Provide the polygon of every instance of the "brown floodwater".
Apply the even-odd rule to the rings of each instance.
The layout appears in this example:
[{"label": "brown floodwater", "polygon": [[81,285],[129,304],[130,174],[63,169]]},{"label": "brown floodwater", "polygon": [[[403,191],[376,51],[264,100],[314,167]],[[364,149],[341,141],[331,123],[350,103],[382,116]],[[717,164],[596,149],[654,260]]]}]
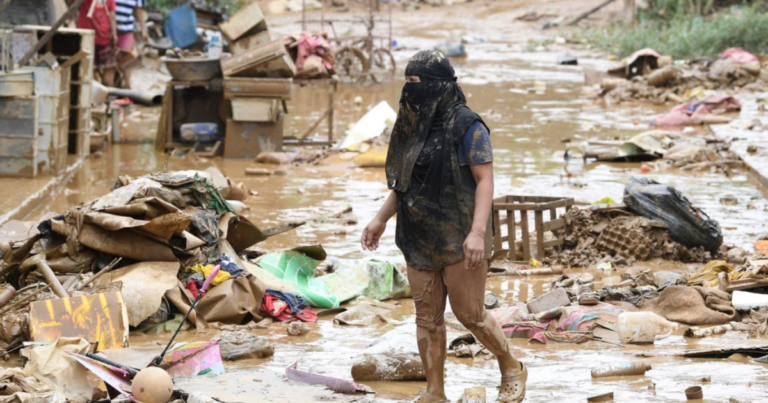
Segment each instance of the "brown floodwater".
[{"label": "brown floodwater", "polygon": [[[496,195],[542,195],[572,197],[585,204],[608,196],[620,201],[625,184],[633,176],[645,176],[676,187],[722,225],[726,244],[748,247],[758,234],[768,231],[766,200],[741,172],[729,178],[715,172],[684,173],[674,169],[658,169],[643,175],[639,164],[565,163],[562,156],[566,138],[576,142],[592,139],[625,139],[646,129],[648,119],[664,109],[645,104],[607,105],[582,98],[583,66],[605,67],[588,49],[574,49],[582,66],[557,66],[554,62],[561,49],[527,52],[528,46],[516,36],[514,25],[498,22],[509,17],[510,10],[455,8],[444,11],[445,24],[419,20],[417,15],[403,15],[396,25],[399,43],[412,47],[431,47],[438,41],[455,40],[467,33],[488,35],[490,42],[468,46],[469,58],[454,61],[459,79],[473,109],[482,115],[492,130]],[[309,224],[271,238],[258,246],[268,249],[280,249],[309,244],[322,244],[331,256],[346,259],[378,257],[402,263],[402,256],[394,245],[394,222],[390,223],[375,254],[361,252],[358,239],[364,226],[374,216],[387,193],[383,169],[361,169],[347,162],[289,169],[286,176],[246,177],[245,168],[257,165],[249,160],[198,159],[192,156],[170,158],[155,151],[153,144],[122,144],[109,147],[100,157],[91,156],[63,187],[25,218],[32,221],[58,213],[108,192],[119,174],[138,176],[167,166],[167,170],[219,168],[224,174],[260,193],[244,202],[251,208],[243,214],[263,229],[349,204],[357,217],[357,224]],[[710,375],[713,382],[703,385],[705,402],[723,402],[734,396],[755,402],[768,401],[768,369],[764,365],[715,360],[664,357],[640,358],[634,354],[648,350],[673,352],[689,348],[768,344],[765,339],[750,339],[740,332],[694,341],[682,338],[682,330],[653,346],[618,346],[598,342],[539,345],[520,339],[510,339],[514,355],[529,365],[528,402],[584,402],[587,397],[613,391],[617,401],[667,402],[685,400],[684,389],[699,383],[696,379]],[[350,365],[362,352],[391,347],[404,351],[416,351],[413,301],[401,300],[402,305],[386,316],[392,323],[376,328],[343,327],[325,319],[317,323],[309,334],[295,338],[287,336],[282,323],[253,333],[268,337],[277,350],[273,358],[228,363],[226,377],[201,377],[184,383],[185,389],[202,391],[228,402],[262,402],[350,400],[324,391],[301,392],[276,375],[298,360],[300,369],[350,379]],[[340,85],[336,98],[336,126],[337,138],[369,108],[386,99],[396,110],[402,79],[379,85]],[[495,360],[450,358],[446,368],[447,397],[455,401],[466,387],[484,386],[494,400],[499,378]],[[296,87],[285,134],[302,134],[326,107],[326,89],[318,86]],[[504,305],[524,302],[549,290],[554,277],[489,277],[488,288],[496,293]],[[654,365],[644,377],[592,381],[589,370],[636,359]],[[373,382],[377,394],[361,400],[392,401],[410,399],[426,384],[419,382]],[[486,17],[496,13],[498,17],[488,28],[449,23],[463,20],[462,12]],[[664,262],[647,262],[638,267],[691,272],[698,266]],[[169,335],[131,333],[131,344],[144,345],[166,341]],[[296,17],[274,19],[273,29],[283,33],[296,32]],[[182,333],[181,340],[206,340],[216,334],[215,329]],[[760,118],[754,99],[746,98],[743,115]],[[727,194],[736,198],[740,204],[726,207],[718,200]],[[401,70],[412,51],[395,52]],[[546,84],[545,90],[529,91],[537,80]],[[363,107],[355,108],[354,97],[363,97]],[[586,268],[599,279],[601,275],[592,268]],[[153,124],[145,123],[148,134]]]}]

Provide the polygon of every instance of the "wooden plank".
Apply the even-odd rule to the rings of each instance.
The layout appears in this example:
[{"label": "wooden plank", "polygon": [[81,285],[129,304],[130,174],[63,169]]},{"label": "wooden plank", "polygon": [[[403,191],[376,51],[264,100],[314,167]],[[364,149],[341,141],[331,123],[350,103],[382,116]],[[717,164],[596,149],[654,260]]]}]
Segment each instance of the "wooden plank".
[{"label": "wooden plank", "polygon": [[229,77],[241,74],[246,74],[252,69],[271,60],[279,58],[287,54],[284,47],[282,40],[276,40],[259,46],[241,55],[228,57],[221,60],[221,66],[224,77]]},{"label": "wooden plank", "polygon": [[540,204],[532,203],[498,203],[493,206],[494,209],[501,210],[527,210],[532,211],[541,210],[542,208]]},{"label": "wooden plank", "polygon": [[224,158],[253,158],[261,152],[268,151],[282,151],[283,139],[283,124],[284,120],[281,119],[276,122],[263,123],[251,122],[239,122],[232,120],[227,120],[224,154]]},{"label": "wooden plank", "polygon": [[509,250],[508,255],[508,259],[513,260],[517,258],[515,245],[516,241],[515,215],[515,210],[507,210],[507,217],[508,239]]},{"label": "wooden plank", "polygon": [[521,239],[523,246],[523,260],[527,262],[531,259],[530,250],[530,239],[528,217],[528,212],[525,210],[521,210],[521,221],[522,239]]},{"label": "wooden plank", "polygon": [[550,214],[549,219],[551,221],[553,221],[557,219],[557,210],[554,208],[553,208],[549,210]]},{"label": "wooden plank", "polygon": [[169,138],[168,125],[168,121],[172,107],[173,87],[174,86],[167,82],[163,98],[160,118],[158,122],[155,149],[159,151],[164,151],[167,141]]},{"label": "wooden plank", "polygon": [[231,99],[239,96],[244,97],[254,97],[277,98],[284,100],[290,100],[292,96],[293,79],[289,78],[241,78],[231,77],[224,79],[224,99]]},{"label": "wooden plank", "polygon": [[64,14],[56,21],[39,41],[30,49],[29,49],[19,61],[17,65],[22,66],[26,65],[29,61],[56,33],[59,28],[76,14],[80,6],[85,0],[75,0]]},{"label": "wooden plank", "polygon": [[565,218],[561,218],[547,222],[544,223],[544,232],[551,231],[564,227],[566,224]]},{"label": "wooden plank", "polygon": [[493,213],[494,235],[493,242],[494,240],[494,251],[498,251],[502,250],[502,235],[500,221],[500,215],[499,211],[494,210]]},{"label": "wooden plank", "polygon": [[249,35],[235,41],[230,42],[230,51],[235,56],[244,54],[248,51],[258,46],[273,40],[268,30],[263,30],[265,31],[258,32],[252,35]]},{"label": "wooden plank", "polygon": [[535,211],[535,225],[537,240],[537,247],[538,259],[543,259],[545,256],[544,240],[543,219],[543,211]]}]

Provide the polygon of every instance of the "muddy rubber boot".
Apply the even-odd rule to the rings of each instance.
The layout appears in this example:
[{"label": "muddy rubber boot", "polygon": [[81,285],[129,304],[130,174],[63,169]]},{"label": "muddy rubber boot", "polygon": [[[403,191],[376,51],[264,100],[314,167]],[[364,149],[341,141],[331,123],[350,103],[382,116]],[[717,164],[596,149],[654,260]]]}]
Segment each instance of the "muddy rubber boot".
[{"label": "muddy rubber boot", "polygon": [[519,403],[523,401],[525,397],[527,377],[528,373],[527,368],[521,361],[521,371],[514,375],[502,376],[501,384],[497,402],[510,403]]}]

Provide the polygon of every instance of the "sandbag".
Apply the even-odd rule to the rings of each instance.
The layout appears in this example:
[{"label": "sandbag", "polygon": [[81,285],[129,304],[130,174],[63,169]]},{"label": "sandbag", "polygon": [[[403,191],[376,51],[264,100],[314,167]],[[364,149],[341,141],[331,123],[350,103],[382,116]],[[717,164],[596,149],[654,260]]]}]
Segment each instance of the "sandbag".
[{"label": "sandbag", "polygon": [[701,210],[696,208],[676,189],[645,178],[631,178],[625,190],[623,200],[629,211],[647,218],[660,220],[666,224],[670,235],[672,239],[687,247],[691,248],[700,246],[712,252],[716,252],[723,242],[723,236],[718,222],[710,218]]}]

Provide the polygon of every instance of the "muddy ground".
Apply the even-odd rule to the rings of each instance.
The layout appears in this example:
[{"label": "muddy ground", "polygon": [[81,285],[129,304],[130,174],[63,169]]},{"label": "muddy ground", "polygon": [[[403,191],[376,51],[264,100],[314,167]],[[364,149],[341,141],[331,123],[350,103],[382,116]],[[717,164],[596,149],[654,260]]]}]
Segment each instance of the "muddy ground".
[{"label": "muddy ground", "polygon": [[[581,98],[583,66],[606,67],[606,57],[581,45],[550,45],[540,50],[530,43],[565,34],[557,30],[540,31],[540,23],[511,22],[513,15],[532,2],[483,2],[395,13],[394,37],[402,47],[429,48],[442,41],[457,42],[462,35],[485,35],[490,42],[468,46],[468,58],[453,61],[470,106],[484,116],[493,133],[496,196],[516,194],[569,196],[586,203],[608,196],[618,200],[629,177],[642,175],[638,164],[563,163],[564,140],[628,138],[647,128],[647,119],[664,109],[644,104],[624,104],[614,107]],[[723,402],[734,396],[755,402],[768,401],[768,369],[764,365],[720,360],[663,358],[642,359],[634,355],[645,350],[670,351],[688,348],[744,344],[768,344],[764,339],[749,340],[742,332],[695,341],[681,337],[683,330],[653,346],[620,347],[594,341],[579,345],[558,344],[534,345],[523,339],[509,339],[514,355],[529,365],[528,402],[583,402],[588,397],[613,390],[617,401],[667,402],[685,400],[683,390],[707,375],[713,380],[703,386],[706,402]],[[332,256],[344,259],[378,256],[402,262],[402,256],[394,245],[394,223],[389,224],[377,253],[362,253],[359,244],[360,232],[376,212],[387,193],[383,169],[359,169],[345,162],[290,169],[286,176],[245,177],[244,169],[256,165],[249,160],[197,159],[190,156],[167,160],[168,170],[218,168],[228,176],[260,193],[244,202],[251,208],[244,215],[263,228],[316,214],[319,209],[332,210],[348,202],[357,216],[357,224],[311,224],[269,239],[259,247],[274,249],[321,243]],[[296,338],[288,337],[282,324],[253,332],[268,337],[277,350],[273,358],[227,364],[227,376],[197,377],[183,388],[204,392],[227,402],[346,401],[397,401],[411,399],[425,383],[371,383],[376,396],[346,397],[316,388],[299,388],[280,376],[286,366],[298,361],[301,369],[349,379],[351,362],[373,342],[382,337],[408,350],[416,350],[413,301],[405,299],[388,317],[398,323],[372,328],[342,327],[321,319],[309,334]],[[768,216],[765,197],[741,173],[729,178],[717,173],[658,169],[646,176],[678,188],[695,204],[721,223],[726,243],[749,248],[757,235],[768,231]],[[123,144],[111,147],[99,157],[92,156],[64,187],[25,219],[36,220],[107,193],[118,174],[138,175],[161,169],[168,157],[154,151],[154,144]],[[385,99],[396,108],[402,81],[402,69],[394,82],[380,85],[341,85],[337,97],[336,131],[341,132],[372,106]],[[495,360],[450,358],[447,367],[447,394],[456,401],[465,387],[484,386],[494,399],[499,378]],[[548,290],[554,277],[491,277],[488,286],[505,305],[523,302]],[[296,88],[285,134],[302,133],[323,110],[327,98],[322,87]],[[618,362],[640,360],[654,365],[645,377],[592,382],[589,370]],[[272,31],[293,35],[301,30],[296,14],[270,17]],[[561,2],[534,2],[561,13],[574,13],[595,1]],[[648,261],[642,267],[690,273],[700,266]],[[165,342],[170,334],[131,334],[131,344],[138,346]],[[137,109],[141,117],[140,131],[153,133],[159,110]],[[556,66],[556,56],[567,51],[579,56],[580,66]],[[757,111],[754,95],[744,99],[743,116],[767,119]],[[184,340],[207,340],[217,333],[213,330],[183,333]],[[414,50],[402,50],[395,54],[401,70]],[[736,206],[721,205],[719,199],[728,194],[739,200]],[[544,91],[528,92],[537,80],[546,84]],[[353,98],[362,96],[363,108],[354,108]],[[620,6],[606,11],[619,14]],[[13,206],[4,201],[3,211]]]}]

